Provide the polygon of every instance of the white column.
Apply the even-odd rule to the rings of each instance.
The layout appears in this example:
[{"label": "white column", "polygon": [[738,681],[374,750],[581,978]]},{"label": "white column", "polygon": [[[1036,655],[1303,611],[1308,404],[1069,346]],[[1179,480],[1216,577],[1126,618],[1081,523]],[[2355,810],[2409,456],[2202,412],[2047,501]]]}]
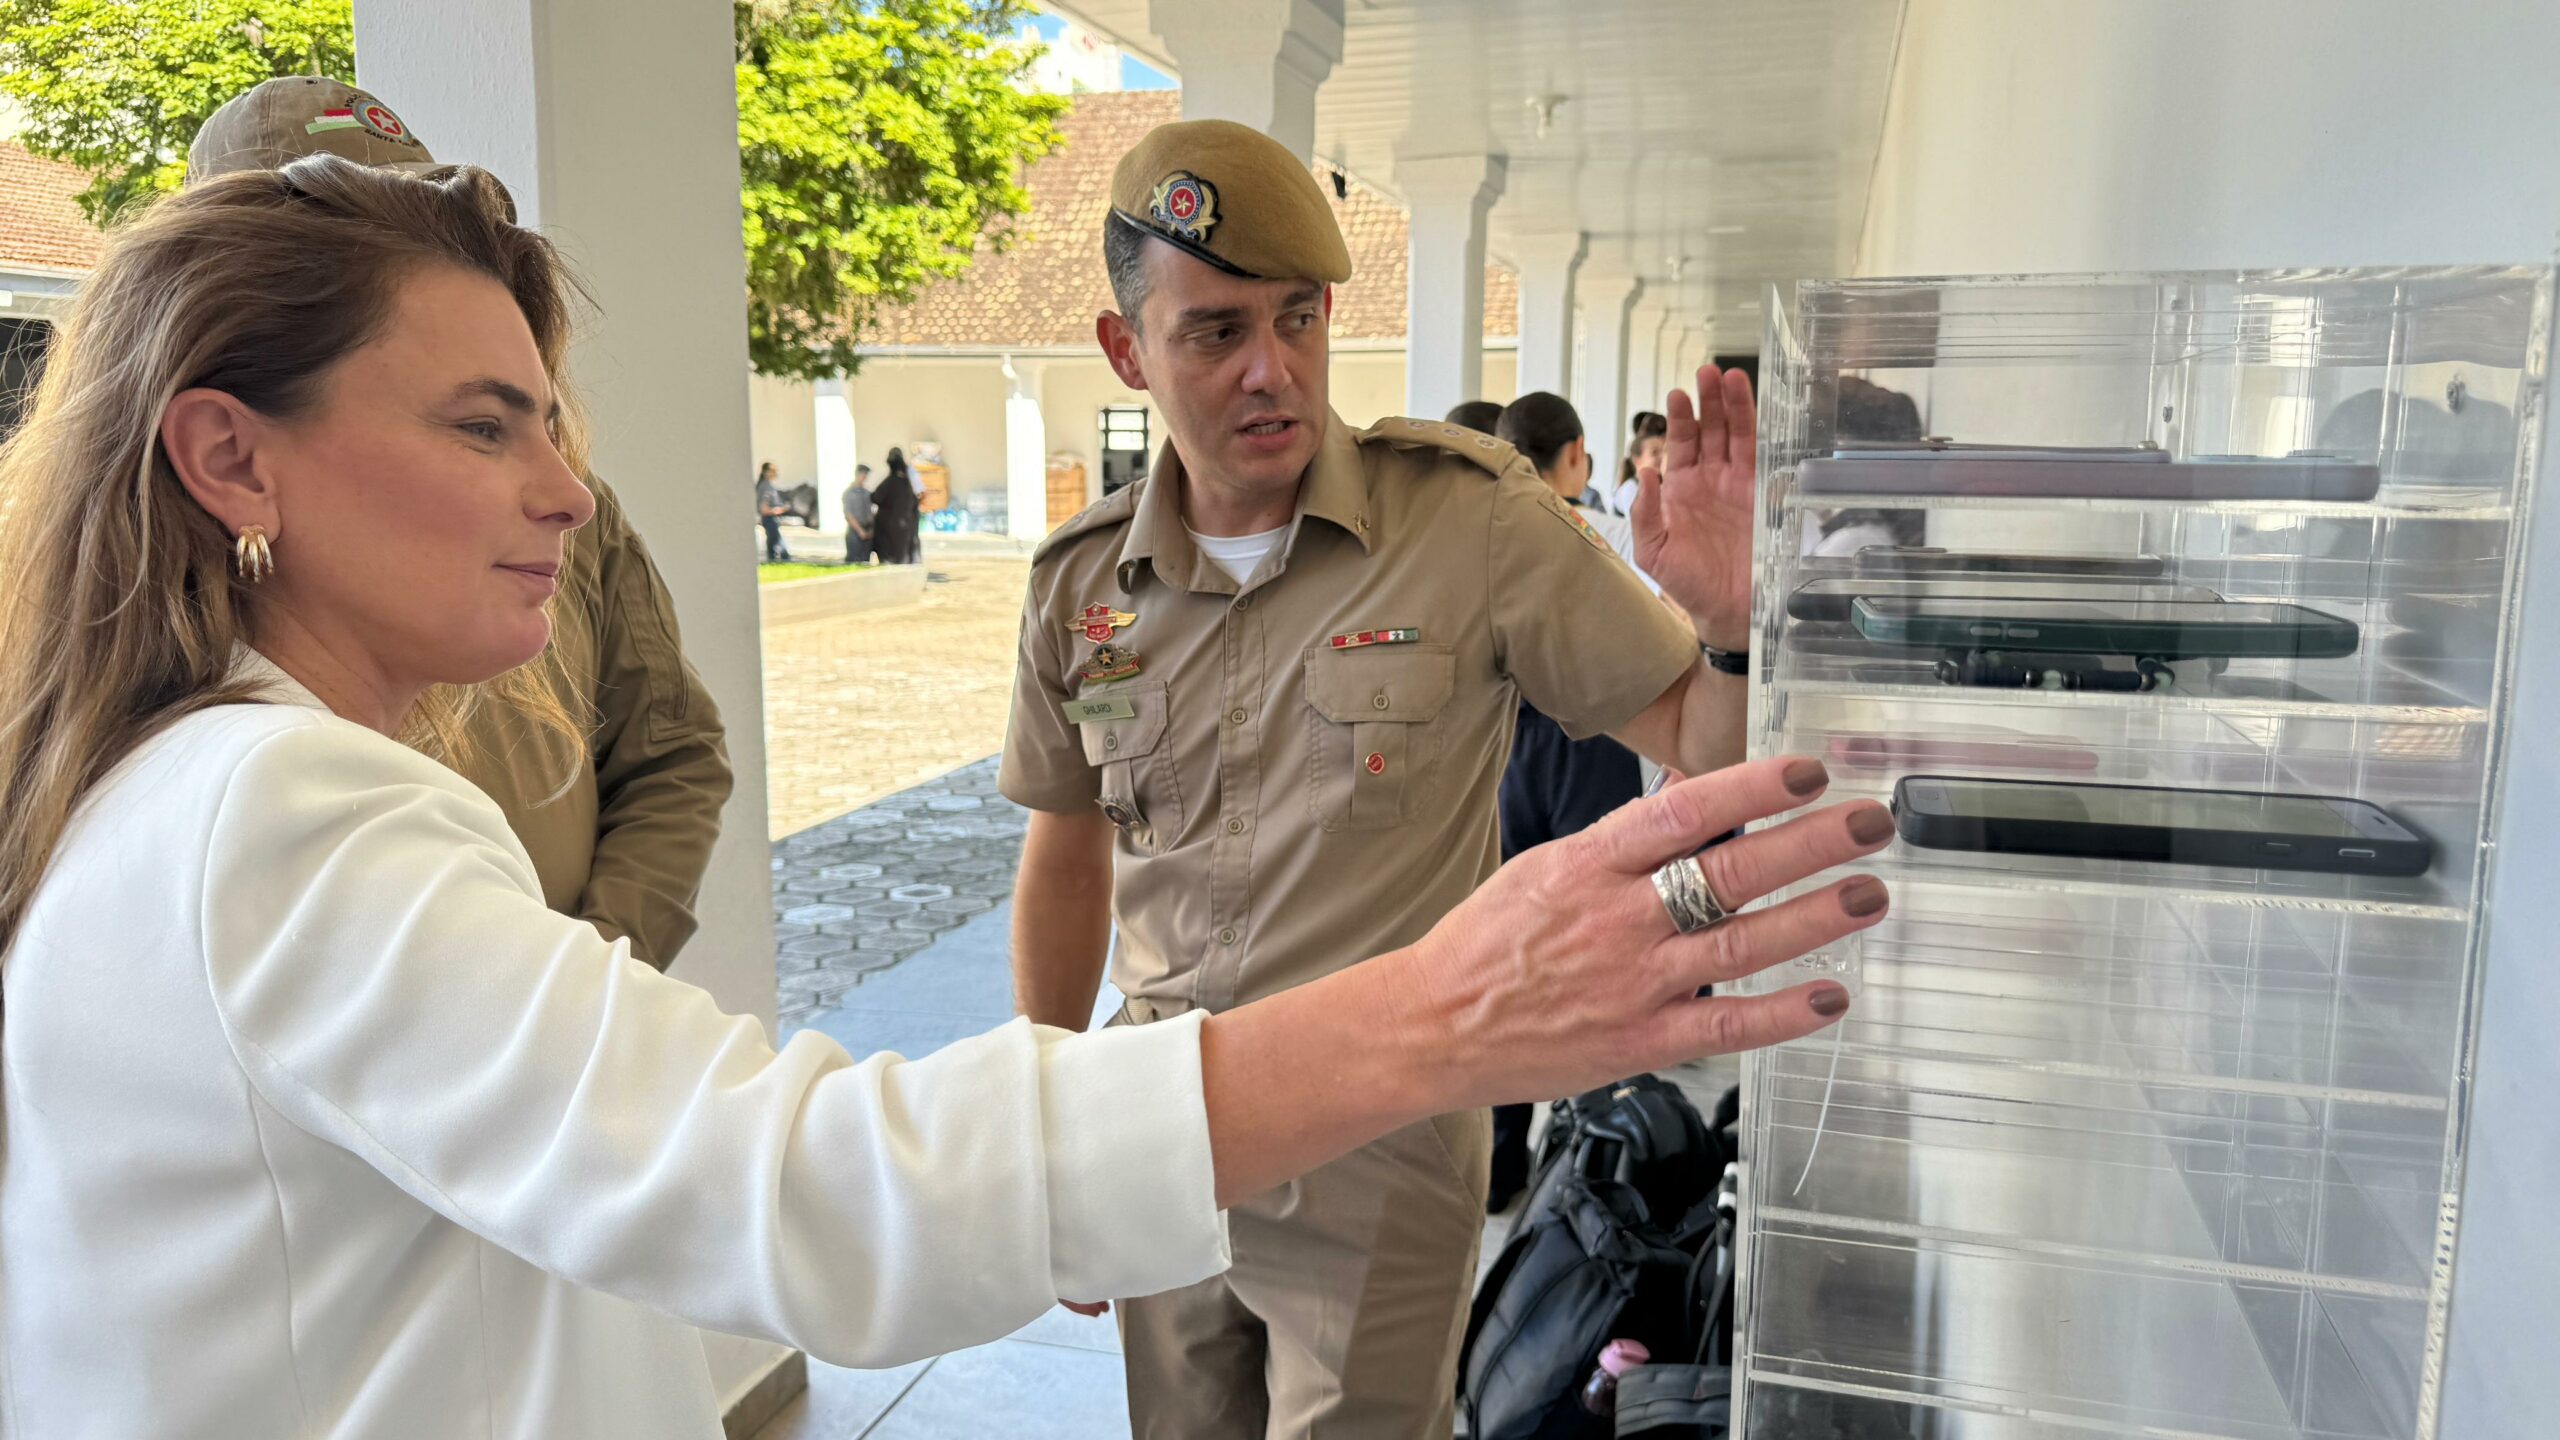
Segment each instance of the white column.
[{"label": "white column", "polygon": [[1149,0],[1149,27],[1162,39],[1179,71],[1184,119],[1218,118],[1240,122],[1274,137],[1306,161],[1313,158],[1316,91],[1343,56],[1343,0]]},{"label": "white column", "polygon": [[1395,175],[1409,211],[1408,295],[1405,408],[1408,415],[1436,419],[1463,401],[1481,398],[1486,217],[1503,187],[1507,163],[1500,155],[1472,154],[1398,159]]},{"label": "white column", "polygon": [[1007,461],[1007,532],[1016,539],[1037,541],[1048,533],[1045,424],[1040,395],[1043,365],[1036,360],[1020,360],[1007,356],[1003,364],[1010,391],[1005,406]]},{"label": "white column", "polygon": [[1574,340],[1573,325],[1577,274],[1588,251],[1588,237],[1579,234],[1529,237],[1510,247],[1519,273],[1519,327],[1518,392],[1540,391],[1569,396],[1572,392]]},{"label": "white column", "polygon": [[1585,274],[1579,281],[1585,336],[1581,392],[1574,399],[1583,424],[1596,482],[1606,486],[1614,483],[1625,439],[1628,410],[1626,385],[1630,315],[1643,284],[1630,273],[1611,274]]},{"label": "white column", "polygon": [[818,488],[821,492],[821,509],[823,522],[832,525],[841,514],[841,496],[854,481],[859,457],[854,419],[844,379],[817,381],[812,406]]},{"label": "white column", "polygon": [[1646,300],[1636,305],[1631,314],[1629,326],[1625,413],[1630,416],[1644,410],[1661,411],[1666,388],[1661,382],[1660,346],[1669,320],[1668,304]]}]

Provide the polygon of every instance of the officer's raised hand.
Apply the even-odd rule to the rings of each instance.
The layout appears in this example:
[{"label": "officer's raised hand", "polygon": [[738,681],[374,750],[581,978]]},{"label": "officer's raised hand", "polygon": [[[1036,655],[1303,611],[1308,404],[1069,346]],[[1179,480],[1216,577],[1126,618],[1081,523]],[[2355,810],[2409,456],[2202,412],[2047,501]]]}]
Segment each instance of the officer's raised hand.
[{"label": "officer's raised hand", "polygon": [[1660,469],[1640,469],[1638,497],[1632,513],[1638,565],[1689,613],[1702,641],[1720,651],[1748,650],[1752,571],[1751,545],[1755,471],[1756,417],[1748,375],[1709,364],[1699,369],[1697,400],[1675,388],[1666,402],[1667,436]]}]

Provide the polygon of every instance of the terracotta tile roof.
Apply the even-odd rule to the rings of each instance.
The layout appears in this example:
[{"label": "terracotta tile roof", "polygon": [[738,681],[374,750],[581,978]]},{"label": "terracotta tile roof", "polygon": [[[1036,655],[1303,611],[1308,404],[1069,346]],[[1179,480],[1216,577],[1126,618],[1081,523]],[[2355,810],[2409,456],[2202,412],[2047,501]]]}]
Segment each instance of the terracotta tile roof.
[{"label": "terracotta tile roof", "polygon": [[[1032,167],[1026,180],[1033,202],[1011,247],[999,253],[984,245],[968,274],[930,286],[912,304],[875,315],[865,344],[947,347],[1087,347],[1093,343],[1093,317],[1112,303],[1098,244],[1112,172],[1120,156],[1151,127],[1180,117],[1177,91],[1091,93],[1079,96],[1059,123],[1063,146]],[[1407,222],[1399,205],[1354,181],[1335,209],[1353,259],[1354,278],[1336,290],[1333,335],[1336,340],[1400,340],[1405,332]],[[1506,337],[1517,334],[1517,277],[1508,267],[1487,266],[1485,334]],[[1319,172],[1329,192],[1329,172]]]},{"label": "terracotta tile roof", "polygon": [[95,265],[104,253],[104,236],[87,219],[73,199],[88,183],[88,176],[75,167],[38,157],[14,145],[0,142],[0,268],[22,267],[53,270],[86,271]]}]

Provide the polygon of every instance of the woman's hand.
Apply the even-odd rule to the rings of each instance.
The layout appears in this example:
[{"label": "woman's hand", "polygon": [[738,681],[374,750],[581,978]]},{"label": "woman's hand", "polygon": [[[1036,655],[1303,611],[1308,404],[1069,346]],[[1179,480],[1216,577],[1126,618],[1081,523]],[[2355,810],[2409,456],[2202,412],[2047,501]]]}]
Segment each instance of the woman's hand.
[{"label": "woman's hand", "polygon": [[[1423,1117],[1494,1103],[1550,1099],[1699,1056],[1769,1045],[1810,1033],[1847,1010],[1847,992],[1822,982],[1766,996],[1696,998],[1700,986],[1725,983],[1822,947],[1882,918],[1888,899],[1882,882],[1859,876],[1681,937],[1650,880],[1652,870],[1735,828],[1815,800],[1829,781],[1819,761],[1783,757],[1725,769],[1632,804],[1590,830],[1518,856],[1415,945],[1210,1018],[1202,1033],[1203,1080],[1220,1203],[1233,1204]],[[1729,911],[1881,847],[1894,833],[1889,812],[1870,801],[1817,810],[1721,844],[1699,857],[1712,893]]]},{"label": "woman's hand", "polygon": [[[1779,757],[1685,781],[1626,807],[1589,831],[1521,854],[1406,953],[1390,959],[1398,1024],[1418,1060],[1442,1078],[1433,1111],[1560,1096],[1700,1056],[1757,1048],[1812,1033],[1845,1012],[1850,998],[1839,985],[1823,981],[1764,996],[1696,998],[1700,986],[1727,983],[1823,947],[1882,919],[1889,899],[1882,881],[1856,876],[1688,936],[1678,935],[1649,877],[1656,868],[1739,826],[1805,804],[1827,788],[1828,774],[1815,759]],[[1698,857],[1714,896],[1730,911],[1883,846],[1894,833],[1889,811],[1871,801],[1809,812],[1716,846]]]}]

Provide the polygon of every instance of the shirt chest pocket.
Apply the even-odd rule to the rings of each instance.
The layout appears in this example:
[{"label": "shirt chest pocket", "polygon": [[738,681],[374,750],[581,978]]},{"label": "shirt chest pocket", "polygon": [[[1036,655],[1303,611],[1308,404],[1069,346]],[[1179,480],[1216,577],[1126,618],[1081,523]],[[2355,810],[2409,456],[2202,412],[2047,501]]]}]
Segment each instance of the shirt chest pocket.
[{"label": "shirt chest pocket", "polygon": [[1326,831],[1378,830],[1406,824],[1430,801],[1445,739],[1443,714],[1454,684],[1454,652],[1448,645],[1411,643],[1340,650],[1317,648],[1304,656],[1309,804]]},{"label": "shirt chest pocket", "polygon": [[1164,680],[1116,683],[1087,690],[1078,699],[1108,702],[1131,713],[1113,718],[1081,721],[1077,726],[1087,760],[1099,772],[1099,807],[1135,849],[1146,854],[1160,853],[1176,841],[1182,826],[1182,801],[1168,741],[1168,692]]}]

